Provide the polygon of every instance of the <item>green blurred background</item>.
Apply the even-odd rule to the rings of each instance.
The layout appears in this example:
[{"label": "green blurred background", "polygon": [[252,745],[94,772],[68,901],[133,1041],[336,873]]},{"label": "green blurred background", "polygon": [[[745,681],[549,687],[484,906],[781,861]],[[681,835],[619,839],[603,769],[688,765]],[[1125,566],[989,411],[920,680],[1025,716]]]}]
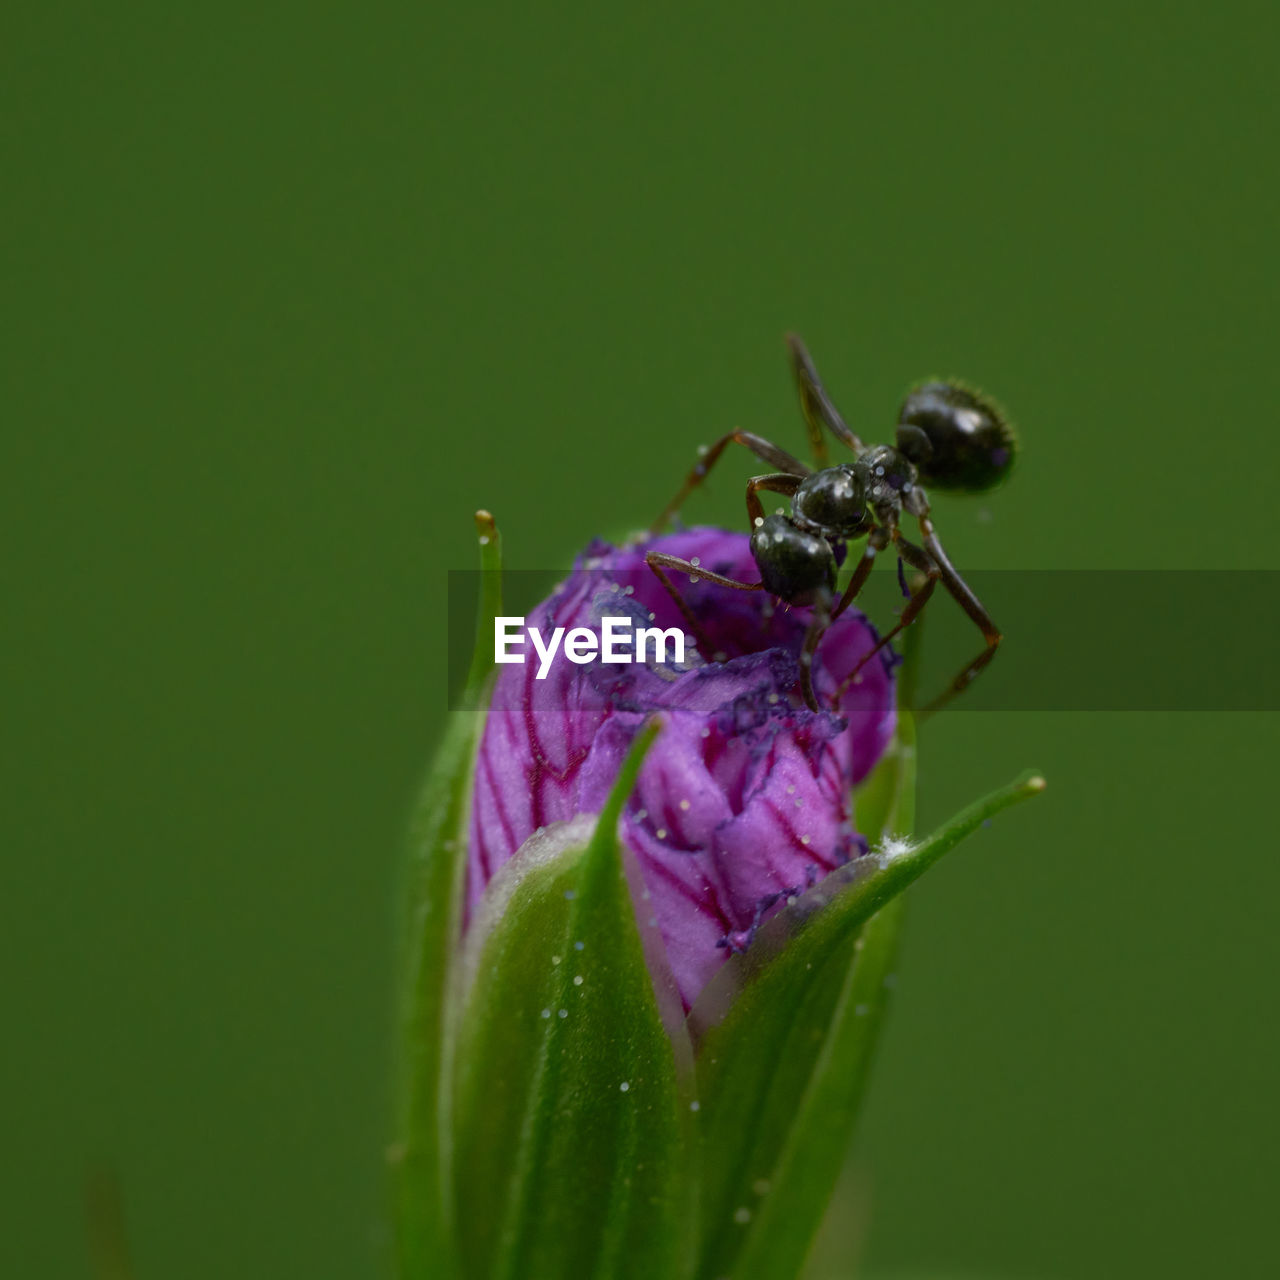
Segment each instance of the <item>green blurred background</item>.
[{"label": "green blurred background", "polygon": [[[88,1276],[81,1198],[90,1169],[114,1168],[124,1189],[138,1277],[378,1277],[388,1264],[381,1163],[386,1124],[393,902],[403,821],[444,717],[445,572],[473,564],[472,510],[495,511],[514,567],[558,566],[590,536],[638,526],[668,497],[697,444],[738,423],[803,447],[780,335],[803,332],[850,421],[883,436],[905,385],[927,373],[959,373],[1000,394],[1020,423],[1025,452],[1014,484],[983,502],[938,501],[937,520],[957,561],[972,568],[1277,568],[1273,352],[1278,288],[1274,5],[931,3],[786,7],[334,5],[32,6],[9,16],[2,50],[4,797],[1,1275]],[[1260,1275],[1271,1269],[1277,1165],[1275,909],[1280,879],[1267,815],[1279,739],[1274,715],[1080,713],[943,715],[923,739],[922,818],[928,823],[1030,764],[1048,773],[1048,795],[997,824],[915,890],[900,989],[848,1179],[813,1273],[847,1277],[855,1235],[866,1274],[1029,1278]],[[739,524],[744,454],[689,515]],[[1214,618],[1184,609],[1215,662]]]}]

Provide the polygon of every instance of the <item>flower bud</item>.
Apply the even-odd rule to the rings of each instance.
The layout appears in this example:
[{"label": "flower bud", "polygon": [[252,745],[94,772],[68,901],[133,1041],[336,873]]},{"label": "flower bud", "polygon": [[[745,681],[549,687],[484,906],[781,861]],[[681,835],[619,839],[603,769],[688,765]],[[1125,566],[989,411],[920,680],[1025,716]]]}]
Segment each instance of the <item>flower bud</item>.
[{"label": "flower bud", "polygon": [[[684,664],[654,661],[652,645],[645,661],[574,663],[560,647],[548,671],[532,660],[500,666],[476,763],[468,873],[468,910],[473,912],[491,878],[535,831],[551,823],[601,811],[630,743],[648,717],[657,716],[663,727],[624,812],[620,835],[642,871],[648,917],[658,928],[686,1010],[728,955],[746,949],[759,926],[786,901],[869,848],[852,821],[853,788],[866,776],[892,737],[895,719],[891,660],[883,650],[832,708],[836,689],[879,639],[862,615],[849,609],[829,627],[816,653],[813,680],[821,711],[809,710],[801,696],[799,663],[810,611],[787,609],[762,591],[737,591],[675,573],[679,589],[703,631],[701,653],[688,638]],[[584,627],[599,636],[604,618],[627,619],[633,637],[641,627],[686,630],[680,609],[645,562],[645,551],[658,550],[747,583],[759,580],[746,536],[713,529],[695,529],[620,549],[596,543],[578,561],[570,577],[526,621],[543,636]]]},{"label": "flower bud", "polygon": [[[893,968],[901,890],[998,810],[1039,791],[1044,780],[1029,775],[967,810],[926,839],[911,841],[915,738],[910,714],[894,710],[894,661],[879,656],[857,669],[878,638],[864,618],[849,609],[826,630],[810,670],[819,711],[801,697],[801,658],[810,612],[785,608],[764,591],[740,591],[673,573],[682,608],[644,562],[653,549],[746,584],[758,580],[746,536],[703,528],[620,548],[593,543],[561,586],[525,620],[543,639],[541,656],[492,668],[485,649],[503,623],[496,528],[479,513],[483,574],[480,634],[463,709],[453,716],[414,825],[401,1014],[401,1084],[391,1157],[395,1171],[401,1280],[510,1280],[511,1276],[790,1280],[799,1270],[843,1161]],[[615,630],[630,631],[638,660],[641,627],[670,632],[671,652],[626,663],[602,644]]]}]

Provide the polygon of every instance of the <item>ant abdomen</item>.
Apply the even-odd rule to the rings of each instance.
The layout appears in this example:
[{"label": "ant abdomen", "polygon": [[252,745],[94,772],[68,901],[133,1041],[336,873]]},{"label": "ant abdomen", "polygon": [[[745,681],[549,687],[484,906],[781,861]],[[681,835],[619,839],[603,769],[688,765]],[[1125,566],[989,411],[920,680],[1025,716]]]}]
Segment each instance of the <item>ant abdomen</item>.
[{"label": "ant abdomen", "polygon": [[980,492],[994,487],[1006,479],[1012,469],[1015,453],[1015,435],[998,406],[982,393],[955,382],[934,381],[920,385],[908,394],[900,410],[896,436],[897,448],[915,464],[923,484],[936,489]]}]

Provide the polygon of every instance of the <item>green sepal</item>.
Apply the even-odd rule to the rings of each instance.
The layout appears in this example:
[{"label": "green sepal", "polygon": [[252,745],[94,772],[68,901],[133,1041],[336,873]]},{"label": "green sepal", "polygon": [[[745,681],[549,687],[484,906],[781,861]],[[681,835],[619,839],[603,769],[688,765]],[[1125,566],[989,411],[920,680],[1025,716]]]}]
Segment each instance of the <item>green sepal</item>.
[{"label": "green sepal", "polygon": [[[697,1277],[793,1277],[800,1269],[846,1155],[861,1090],[873,1048],[895,952],[902,890],[994,813],[1043,789],[1041,777],[1029,774],[969,808],[920,843],[891,842],[836,871],[765,924],[747,952],[725,963],[690,1012],[699,1094],[699,1162],[703,1171]],[[861,809],[870,831],[899,832],[909,828],[915,743],[910,717],[903,716],[900,733]]]},{"label": "green sepal", "polygon": [[[760,1276],[796,1274],[825,1210],[826,1200],[842,1166],[871,1056],[878,1038],[902,916],[902,901],[894,900],[833,949],[822,963],[807,971],[802,997],[781,1042],[737,1060],[708,1050],[699,1062],[699,1077],[709,1104],[699,1119],[700,1161],[705,1171],[698,1276],[724,1276],[761,1265]],[[855,797],[856,829],[878,838],[910,830],[914,817],[916,733],[908,702],[914,684],[900,677],[895,737]],[[744,975],[732,970],[701,997],[689,1016],[694,1028],[714,1024],[740,987]],[[914,674],[917,646],[910,634],[904,675]],[[752,1034],[748,1023],[737,1034]]]},{"label": "green sepal", "polygon": [[468,931],[453,1077],[454,1139],[459,1270],[468,1280],[655,1279],[680,1275],[684,1228],[686,1160],[676,1056],[655,994],[617,836],[617,822],[653,733],[652,725],[639,736],[597,821],[581,818],[537,832],[494,878]]},{"label": "green sepal", "polygon": [[501,613],[501,553],[498,533],[491,516],[481,511],[476,516],[482,572],[476,642],[461,711],[452,712],[412,819],[404,893],[405,914],[400,963],[396,1098],[393,1138],[387,1152],[392,1174],[399,1277],[405,1280],[451,1280],[455,1253],[449,1225],[447,1156],[440,1119],[448,1110],[446,1061],[443,1054],[450,972],[458,947],[474,762],[488,702],[485,692],[493,662],[493,619]]}]

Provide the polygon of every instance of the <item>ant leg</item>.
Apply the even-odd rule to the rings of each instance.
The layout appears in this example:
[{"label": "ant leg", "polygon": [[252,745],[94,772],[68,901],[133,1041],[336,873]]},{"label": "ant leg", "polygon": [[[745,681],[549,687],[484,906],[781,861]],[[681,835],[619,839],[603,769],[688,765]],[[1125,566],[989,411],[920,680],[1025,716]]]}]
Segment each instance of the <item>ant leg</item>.
[{"label": "ant leg", "polygon": [[649,533],[655,533],[674,516],[694,489],[700,485],[730,443],[736,443],[748,449],[758,457],[777,468],[779,472],[806,477],[810,471],[808,467],[784,450],[761,437],[741,429],[736,429],[719,439],[703,454],[690,472],[680,490],[650,526]]},{"label": "ant leg", "polygon": [[832,621],[831,604],[831,592],[824,591],[815,602],[799,660],[801,672],[801,686],[804,699],[809,709],[815,711],[819,709],[812,681],[812,672],[813,662],[819,642]]},{"label": "ant leg", "polygon": [[774,473],[752,477],[747,483],[746,500],[749,520],[753,529],[764,519],[764,508],[757,495],[758,491],[765,490],[790,496],[794,494],[804,480],[804,476],[785,473]]},{"label": "ant leg", "polygon": [[921,709],[920,716],[932,714],[969,685],[993,658],[1002,640],[1002,634],[987,611],[948,559],[935,531],[927,512],[918,516],[924,543],[936,566],[938,574],[947,590],[982,632],[986,643],[985,649],[958,674],[949,688]]},{"label": "ant leg", "polygon": [[924,608],[932,594],[941,575],[927,553],[905,539],[895,527],[891,535],[904,560],[925,575],[925,581],[912,593],[897,622],[858,662],[841,684],[837,692],[837,702],[851,684],[855,683],[859,673],[866,663],[910,625]]},{"label": "ant leg", "polygon": [[888,533],[882,526],[876,526],[870,532],[866,548],[846,587],[832,616],[834,621],[847,609],[863,587],[870,573],[877,553],[886,547],[889,537]]},{"label": "ant leg", "polygon": [[846,424],[832,402],[821,381],[814,364],[802,340],[796,334],[788,334],[786,338],[801,405],[814,455],[820,466],[828,466],[827,444],[822,430],[823,426],[855,452],[860,453],[863,449],[862,443]]},{"label": "ant leg", "polygon": [[700,579],[737,590],[750,591],[763,590],[763,583],[747,584],[713,572],[682,558],[662,553],[650,551],[645,556],[646,562],[678,607],[704,656],[712,657],[710,641],[688,603],[672,583],[665,570],[670,569],[686,573],[693,579]]}]

